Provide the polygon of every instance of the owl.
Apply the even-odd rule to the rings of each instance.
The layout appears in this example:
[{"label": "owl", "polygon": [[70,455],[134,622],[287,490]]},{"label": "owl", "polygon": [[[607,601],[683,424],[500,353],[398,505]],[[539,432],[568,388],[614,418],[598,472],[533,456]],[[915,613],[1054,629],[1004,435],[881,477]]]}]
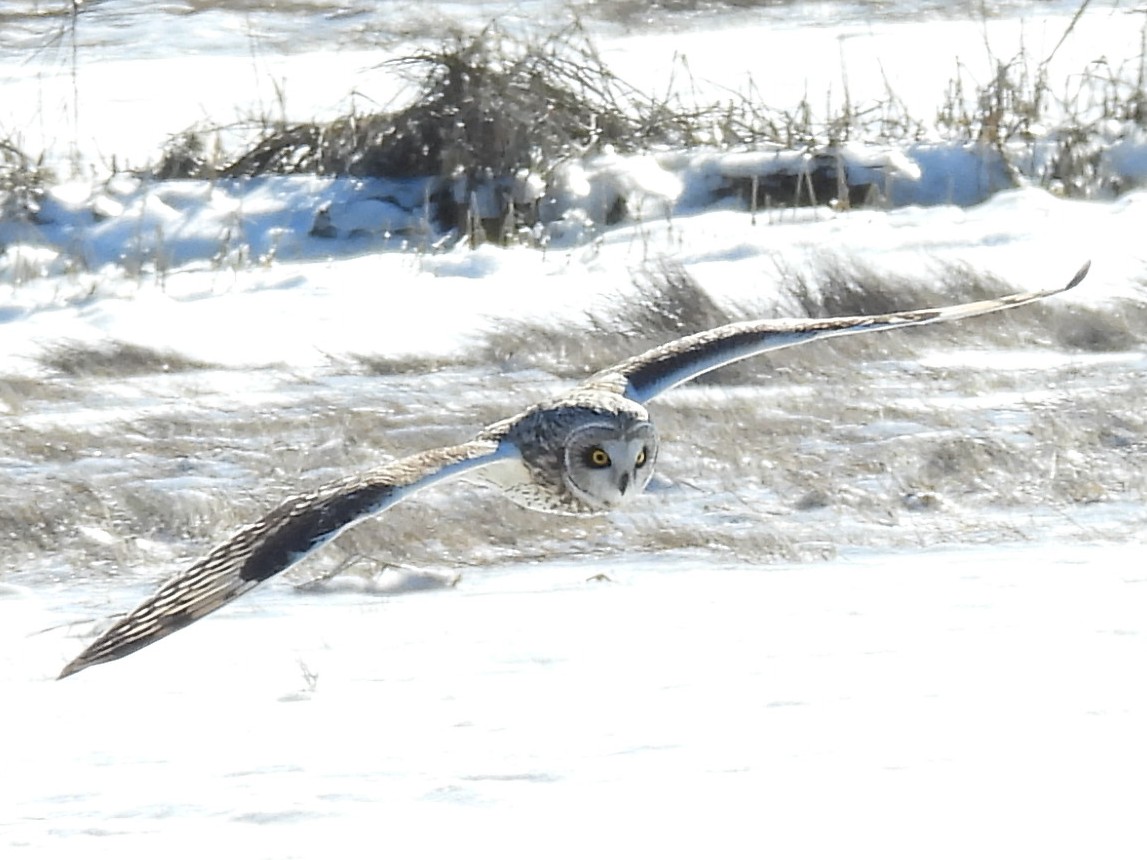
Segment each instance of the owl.
[{"label": "owl", "polygon": [[651,480],[658,455],[658,436],[645,404],[668,390],[712,370],[761,353],[826,338],[963,319],[1024,305],[1075,287],[1085,278],[1090,265],[1084,265],[1065,286],[959,305],[870,316],[742,321],[677,339],[604,369],[569,391],[486,427],[472,440],[419,453],[289,498],[258,520],[243,527],[192,566],[162,584],[156,593],[108,628],[60,672],[60,679],[97,664],[116,660],[161,639],[221,607],[292,566],[354,524],[382,512],[428,486],[464,476],[476,477],[521,506],[555,514],[582,515],[609,512],[641,492]]}]

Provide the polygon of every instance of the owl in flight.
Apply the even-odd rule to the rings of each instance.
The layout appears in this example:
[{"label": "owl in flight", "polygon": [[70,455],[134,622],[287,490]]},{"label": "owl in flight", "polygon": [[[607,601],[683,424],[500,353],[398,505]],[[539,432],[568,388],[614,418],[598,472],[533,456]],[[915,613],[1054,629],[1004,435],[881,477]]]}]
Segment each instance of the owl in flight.
[{"label": "owl in flight", "polygon": [[61,671],[60,679],[97,664],[119,659],[184,627],[289,568],[357,522],[381,512],[427,486],[464,475],[477,476],[523,507],[555,513],[579,515],[610,511],[642,491],[651,478],[658,453],[658,437],[644,404],[666,391],[714,369],[761,353],[824,338],[963,319],[1024,305],[1073,288],[1085,278],[1089,265],[1084,265],[1065,286],[953,306],[870,316],[743,321],[687,336],[649,350],[598,373],[570,391],[489,426],[468,442],[426,451],[292,497],[255,522],[245,526],[188,569],[165,582],[154,595],[112,625]]}]

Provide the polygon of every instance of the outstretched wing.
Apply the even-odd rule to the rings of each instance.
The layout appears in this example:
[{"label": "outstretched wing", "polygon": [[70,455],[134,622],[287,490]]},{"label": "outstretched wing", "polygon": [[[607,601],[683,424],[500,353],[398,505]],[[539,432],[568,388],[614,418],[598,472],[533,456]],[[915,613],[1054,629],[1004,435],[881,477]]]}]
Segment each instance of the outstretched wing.
[{"label": "outstretched wing", "polygon": [[403,459],[362,475],[326,484],[314,491],[289,498],[258,521],[244,527],[193,566],[164,583],[155,594],[109,628],[62,670],[60,679],[96,664],[118,659],[163,638],[241,596],[275,574],[281,573],[355,523],[390,507],[412,493],[432,484],[517,455],[512,445],[487,439],[450,447],[435,449]]},{"label": "outstretched wing", "polygon": [[592,385],[604,385],[637,402],[644,403],[673,387],[724,365],[765,352],[824,338],[968,318],[1030,303],[1073,288],[1083,280],[1090,268],[1087,262],[1065,286],[958,305],[881,315],[807,319],[760,320],[734,323],[679,339],[652,349],[597,374],[586,383]]}]

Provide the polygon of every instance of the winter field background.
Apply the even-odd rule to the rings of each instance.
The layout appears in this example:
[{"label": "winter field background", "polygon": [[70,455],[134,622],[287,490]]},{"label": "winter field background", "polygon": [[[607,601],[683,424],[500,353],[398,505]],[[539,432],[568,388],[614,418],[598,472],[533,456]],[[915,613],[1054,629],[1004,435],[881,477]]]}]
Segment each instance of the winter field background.
[{"label": "winter field background", "polygon": [[[14,857],[199,855],[279,858],[333,856],[1142,857],[1147,784],[1144,516],[1144,232],[1143,9],[1126,4],[749,3],[144,4],[9,2],[0,8],[0,477],[0,727],[0,845]],[[530,35],[565,27],[574,15],[618,77],[675,105],[757,99],[798,123],[802,100],[823,132],[849,103],[858,121],[834,158],[881,191],[876,205],[751,206],[722,188],[778,164],[805,164],[827,141],[786,149],[708,143],[631,152],[592,147],[522,182],[540,191],[547,218],[507,245],[472,243],[428,221],[419,182],[304,175],[160,180],[154,168],[189,127],[219,150],[238,151],[258,123],[320,120],[402,104],[414,90],[393,59],[437,42],[454,26]],[[292,573],[154,647],[59,683],[52,679],[104,622],[287,494],[389,458],[456,440],[649,344],[734,317],[822,315],[956,302],[1063,282],[1088,258],[1092,274],[1073,293],[1005,316],[775,352],[653,403],[663,445],[656,484],[625,513],[575,520],[522,511],[475,485],[444,486],[355,529]],[[1003,140],[980,122],[978,142],[952,135],[952,105],[1000,75],[1001,63],[1018,94],[1041,72],[1053,98]],[[1075,185],[1052,174],[1068,143],[1084,162]]]}]

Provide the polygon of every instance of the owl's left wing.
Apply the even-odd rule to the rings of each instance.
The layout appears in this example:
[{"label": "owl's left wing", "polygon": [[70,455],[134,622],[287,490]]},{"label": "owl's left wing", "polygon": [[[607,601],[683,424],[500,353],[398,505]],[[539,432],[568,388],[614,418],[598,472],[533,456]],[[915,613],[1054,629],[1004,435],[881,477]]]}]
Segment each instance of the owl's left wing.
[{"label": "owl's left wing", "polygon": [[825,338],[962,319],[1020,306],[1072,289],[1086,277],[1090,264],[1086,262],[1066,285],[1045,290],[1019,293],[995,299],[944,307],[869,316],[853,316],[817,319],[786,319],[737,322],[682,338],[652,349],[601,372],[586,382],[591,385],[604,385],[637,402],[644,403],[673,387],[719,367],[765,352]]},{"label": "owl's left wing", "polygon": [[426,486],[518,455],[512,445],[494,440],[477,440],[465,444],[426,451],[354,477],[329,483],[314,491],[290,497],[261,519],[244,527],[194,565],[164,583],[155,594],[109,628],[62,670],[60,679],[96,664],[118,659],[163,638],[232,601],[274,575],[284,571],[352,525],[391,506]]}]

